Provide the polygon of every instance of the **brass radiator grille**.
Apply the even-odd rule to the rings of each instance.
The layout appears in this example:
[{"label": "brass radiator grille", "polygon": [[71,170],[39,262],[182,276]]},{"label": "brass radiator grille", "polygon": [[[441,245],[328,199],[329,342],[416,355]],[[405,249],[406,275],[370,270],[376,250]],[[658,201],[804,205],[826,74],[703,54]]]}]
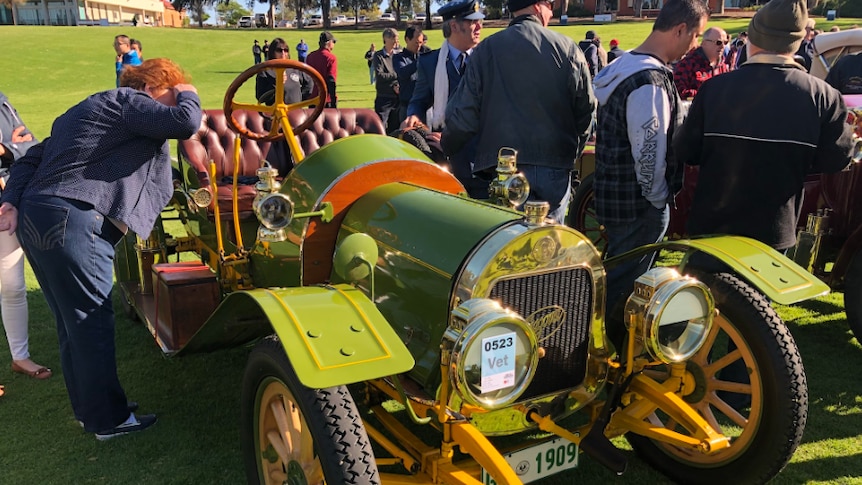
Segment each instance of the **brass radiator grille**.
[{"label": "brass radiator grille", "polygon": [[505,306],[526,317],[555,306],[563,308],[566,313],[563,324],[547,326],[538,333],[539,346],[545,349],[545,355],[539,362],[535,378],[522,397],[527,399],[580,385],[585,376],[589,334],[593,304],[593,286],[589,270],[582,268],[567,268],[557,271],[498,281],[490,292],[490,298],[500,301]]}]

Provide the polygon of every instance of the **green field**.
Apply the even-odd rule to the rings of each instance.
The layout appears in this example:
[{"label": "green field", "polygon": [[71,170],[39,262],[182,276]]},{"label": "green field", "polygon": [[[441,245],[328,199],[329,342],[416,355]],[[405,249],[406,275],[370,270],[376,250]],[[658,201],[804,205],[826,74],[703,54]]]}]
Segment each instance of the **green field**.
[{"label": "green field", "polygon": [[[164,358],[145,328],[118,314],[116,335],[120,377],[130,398],[141,403],[141,411],[159,413],[159,424],[144,433],[101,443],[82,431],[73,418],[60,371],[54,323],[34,278],[28,274],[31,321],[31,351],[35,360],[54,369],[54,378],[41,382],[11,372],[7,363],[0,365],[0,384],[5,384],[7,394],[0,399],[0,485],[65,484],[244,484],[239,438],[240,382],[248,348],[170,359]],[[219,108],[229,82],[252,63],[251,41],[283,35],[292,48],[302,36],[313,47],[319,31],[212,30],[93,27],[0,27],[0,72],[4,72],[0,87],[38,137],[47,137],[54,118],[91,93],[115,87],[112,37],[121,32],[143,40],[145,57],[171,57],[190,73],[206,108]],[[810,412],[804,440],[792,461],[775,482],[785,484],[816,483],[862,484],[862,348],[848,330],[843,309],[843,296],[839,293],[797,306],[779,308],[800,348],[809,381]],[[379,32],[339,30],[335,53],[339,56],[339,96],[342,107],[371,107],[374,95],[363,55],[372,41],[380,45]],[[546,480],[551,484],[611,482],[649,484],[667,481],[632,454],[627,473],[619,478],[585,455],[578,470]],[[607,25],[572,25],[554,28],[579,41],[588,29],[596,30],[606,43],[612,38],[619,39],[623,48],[633,48],[648,34],[651,23],[622,23]],[[733,33],[746,29],[747,19],[712,21]],[[443,37],[439,30],[429,32],[431,47],[438,46]],[[857,19],[841,19],[833,24],[846,27],[861,22]],[[9,356],[4,339],[0,339],[0,356]],[[819,19],[818,28],[828,29],[832,24]]]}]

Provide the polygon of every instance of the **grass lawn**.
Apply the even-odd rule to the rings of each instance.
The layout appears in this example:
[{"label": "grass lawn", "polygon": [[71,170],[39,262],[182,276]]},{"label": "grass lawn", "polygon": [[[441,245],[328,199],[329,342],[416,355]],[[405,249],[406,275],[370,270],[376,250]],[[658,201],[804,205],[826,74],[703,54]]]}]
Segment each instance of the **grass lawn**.
[{"label": "grass lawn", "polygon": [[[5,384],[7,393],[0,401],[0,484],[235,484],[245,482],[240,453],[239,431],[240,381],[248,350],[244,348],[172,359],[164,358],[145,328],[118,313],[116,339],[120,376],[130,398],[140,402],[142,411],[159,413],[159,423],[147,432],[102,443],[82,431],[72,417],[60,369],[54,324],[34,277],[28,272],[31,344],[34,359],[53,368],[56,376],[44,383],[11,372],[7,363],[0,365],[0,384]],[[134,28],[0,27],[0,72],[4,73],[0,87],[39,138],[47,137],[54,118],[91,93],[115,87],[112,36],[124,32],[143,41],[144,57],[171,57],[190,73],[206,108],[219,108],[228,84],[252,63],[252,40],[284,36],[293,48],[301,36],[314,47],[319,31],[213,30]],[[835,294],[796,306],[779,308],[800,348],[809,381],[810,413],[803,443],[775,484],[821,483],[862,484],[862,381],[857,374],[862,367],[862,348],[847,329],[841,294]],[[380,45],[380,32],[339,30],[335,52],[339,58],[339,100],[344,107],[372,107],[374,91],[369,83],[363,55],[372,41]],[[578,470],[546,480],[549,484],[612,482],[631,483],[667,483],[663,477],[632,455],[626,475],[618,478],[585,455]],[[572,25],[554,28],[579,41],[588,29],[596,30],[606,43],[617,37],[624,49],[636,46],[652,28],[649,22],[624,22],[607,25]],[[748,19],[730,19],[709,23],[722,26],[733,34],[748,27]],[[833,23],[818,20],[818,28],[858,24],[860,19],[841,19]],[[443,35],[437,29],[428,33],[432,47],[440,44]],[[4,339],[0,339],[0,356],[9,356]]]}]

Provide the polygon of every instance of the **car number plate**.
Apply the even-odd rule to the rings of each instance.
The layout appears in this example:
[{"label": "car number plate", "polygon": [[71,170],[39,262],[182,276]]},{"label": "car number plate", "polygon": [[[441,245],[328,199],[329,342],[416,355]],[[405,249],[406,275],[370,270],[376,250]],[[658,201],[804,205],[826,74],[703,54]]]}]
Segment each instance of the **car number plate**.
[{"label": "car number plate", "polygon": [[[502,455],[506,460],[524,484],[538,480],[565,470],[575,468],[578,464],[578,448],[576,444],[562,438],[558,438],[525,449]],[[483,485],[497,485],[496,481],[483,469],[481,478]]]}]

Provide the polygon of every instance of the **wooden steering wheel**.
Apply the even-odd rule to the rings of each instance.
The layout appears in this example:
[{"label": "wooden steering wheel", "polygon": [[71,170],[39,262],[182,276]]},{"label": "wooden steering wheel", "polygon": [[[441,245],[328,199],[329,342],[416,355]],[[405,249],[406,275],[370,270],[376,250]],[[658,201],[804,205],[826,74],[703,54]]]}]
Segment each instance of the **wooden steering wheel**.
[{"label": "wooden steering wheel", "polygon": [[[323,111],[327,94],[325,81],[315,69],[303,63],[288,59],[275,59],[254,65],[240,74],[230,85],[225,95],[223,109],[228,121],[233,129],[242,136],[254,140],[272,141],[281,139],[289,135],[288,139],[310,127]],[[237,91],[244,83],[257,74],[268,69],[274,70],[276,82],[274,105],[239,103],[234,101]],[[304,72],[310,76],[318,90],[318,97],[287,105],[284,101],[284,74],[286,69],[293,69]],[[241,109],[271,114],[272,124],[270,131],[261,133],[253,132],[238,122],[233,116],[233,111]],[[286,114],[290,111],[304,108],[311,105],[316,105],[315,109],[307,119],[296,127],[291,127]]]}]

